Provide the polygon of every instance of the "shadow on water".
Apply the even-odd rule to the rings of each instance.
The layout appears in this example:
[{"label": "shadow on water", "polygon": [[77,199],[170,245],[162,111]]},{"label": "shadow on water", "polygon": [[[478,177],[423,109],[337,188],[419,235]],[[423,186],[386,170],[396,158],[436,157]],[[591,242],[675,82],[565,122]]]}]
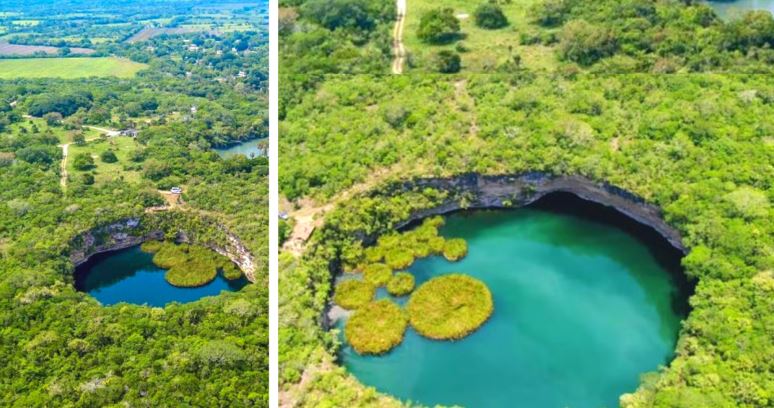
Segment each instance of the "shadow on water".
[{"label": "shadow on water", "polygon": [[[573,217],[594,224],[618,229],[634,239],[646,249],[660,267],[668,273],[675,288],[670,308],[675,314],[684,318],[690,311],[689,299],[694,293],[695,283],[688,279],[680,262],[684,255],[679,249],[674,247],[655,229],[634,219],[612,207],[584,199],[572,193],[566,192],[552,192],[526,206],[515,208],[467,209],[456,210],[443,215],[466,218],[482,212],[509,212],[516,216],[528,217],[531,210],[556,215],[555,223],[564,224],[560,217]],[[590,253],[589,243],[615,245],[615,242],[597,241],[598,237],[589,234],[586,229],[579,228],[566,235],[551,235],[536,234],[532,239],[567,249],[580,254]],[[464,230],[469,240],[485,232],[490,227],[495,228],[501,220],[495,217],[489,219],[476,217],[475,221],[478,228]],[[618,263],[634,270],[641,266],[634,254],[614,252],[608,255]],[[416,220],[403,227],[401,231],[413,229],[420,225],[423,220]],[[633,274],[634,278],[645,276],[642,274]]]},{"label": "shadow on water", "polygon": [[583,199],[574,194],[565,192],[557,192],[548,194],[525,208],[529,208],[550,213],[573,216],[595,223],[611,226],[623,231],[635,239],[646,248],[660,266],[669,273],[677,290],[672,306],[674,311],[681,316],[686,316],[690,310],[688,299],[694,293],[695,283],[688,280],[681,263],[683,253],[672,245],[658,232],[653,228],[637,221],[612,207]]}]

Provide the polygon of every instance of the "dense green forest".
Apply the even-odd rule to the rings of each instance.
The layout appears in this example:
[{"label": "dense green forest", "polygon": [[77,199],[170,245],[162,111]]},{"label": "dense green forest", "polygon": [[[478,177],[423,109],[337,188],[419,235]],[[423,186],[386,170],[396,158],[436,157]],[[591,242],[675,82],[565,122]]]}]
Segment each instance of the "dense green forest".
[{"label": "dense green forest", "polygon": [[[99,52],[144,62],[150,66],[132,78],[29,79],[21,78],[0,81],[0,327],[0,405],[22,407],[45,406],[268,406],[268,202],[268,158],[222,157],[213,149],[235,142],[267,136],[267,28],[253,23],[263,21],[268,11],[249,7],[232,9],[235,15],[245,12],[251,26],[222,32],[201,31],[152,37],[140,42],[124,42],[124,37],[145,26],[144,19],[179,15],[181,24],[197,20],[187,7],[206,7],[205,2],[70,2],[62,3],[60,13],[51,13],[50,2],[11,2],[12,9],[45,22],[19,31],[12,36],[43,41],[55,28],[90,36],[107,27],[122,28],[116,39],[99,43]],[[256,281],[237,292],[159,308],[123,303],[105,308],[89,295],[75,290],[71,254],[84,232],[130,218],[142,219],[144,227],[163,230],[172,236],[183,230],[202,243],[227,239],[224,230],[239,238],[256,260]],[[184,189],[178,207],[167,206],[164,194],[172,185]],[[6,12],[0,21],[21,18]]]},{"label": "dense green forest", "polygon": [[[418,61],[412,66],[411,55],[439,49],[453,49],[456,45],[409,47],[409,74],[388,76],[390,53],[382,35],[389,32],[394,18],[383,12],[384,2],[360,3],[372,18],[340,16],[348,25],[334,28],[324,25],[338,9],[332,5],[321,18],[308,3],[284,2],[281,42],[280,156],[291,159],[280,160],[280,190],[291,210],[306,214],[314,208],[329,209],[299,256],[286,251],[280,257],[280,364],[281,400],[299,406],[399,406],[404,404],[363,385],[337,365],[339,333],[324,326],[335,275],[377,236],[390,233],[410,216],[452,200],[464,204],[468,198],[433,189],[402,190],[403,182],[416,177],[449,177],[470,172],[494,175],[539,171],[557,175],[579,175],[623,188],[662,208],[664,220],[680,232],[689,254],[682,260],[686,275],[696,285],[688,318],[684,321],[674,360],[666,367],[643,376],[639,389],[621,397],[622,407],[765,407],[774,403],[774,304],[771,300],[774,288],[774,185],[774,89],[771,77],[774,20],[769,12],[752,12],[740,20],[722,21],[702,1],[623,1],[540,0],[518,15],[526,15],[525,33],[510,33],[520,47],[536,44],[549,53],[548,64],[509,63],[509,50],[502,49],[502,65],[495,64],[484,74],[465,62],[476,50],[463,51],[461,73],[442,75]],[[508,14],[521,3],[498,2]],[[357,60],[370,53],[377,56],[358,66]],[[472,44],[473,31],[462,41]],[[356,20],[372,22],[354,27]],[[509,28],[520,22],[511,18]]]}]

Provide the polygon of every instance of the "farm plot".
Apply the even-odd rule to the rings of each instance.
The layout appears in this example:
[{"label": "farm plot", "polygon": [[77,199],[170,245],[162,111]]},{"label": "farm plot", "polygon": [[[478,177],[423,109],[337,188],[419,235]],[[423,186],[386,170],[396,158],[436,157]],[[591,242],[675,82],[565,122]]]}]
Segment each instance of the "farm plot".
[{"label": "farm plot", "polygon": [[[37,53],[44,53],[50,55],[55,55],[60,52],[61,48],[48,46],[24,45],[5,43],[0,42],[0,56],[31,56]],[[73,47],[68,49],[71,54],[82,55],[88,55],[93,54],[95,50],[88,48],[83,48]]]},{"label": "farm plot", "polygon": [[89,77],[105,77],[112,76],[124,78],[132,77],[139,71],[147,67],[147,65],[120,58],[110,57],[102,58],[33,58],[0,60],[0,79],[31,78],[58,78],[69,79]]}]

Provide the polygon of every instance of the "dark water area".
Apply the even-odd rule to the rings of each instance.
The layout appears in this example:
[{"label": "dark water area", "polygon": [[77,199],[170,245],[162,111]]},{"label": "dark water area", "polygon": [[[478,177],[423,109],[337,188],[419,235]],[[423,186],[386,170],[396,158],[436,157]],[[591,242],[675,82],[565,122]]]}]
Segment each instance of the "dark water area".
[{"label": "dark water area", "polygon": [[[456,264],[436,256],[418,260],[409,268],[419,285],[435,276],[463,272],[484,281],[493,293],[495,310],[491,319],[478,331],[458,342],[442,342],[425,339],[409,328],[403,343],[384,356],[360,356],[346,344],[340,351],[341,363],[363,383],[395,397],[432,406],[436,404],[476,407],[617,407],[620,395],[637,390],[640,376],[672,360],[681,322],[688,312],[687,299],[692,289],[683,278],[680,262],[681,254],[652,229],[637,223],[612,209],[579,199],[571,194],[556,193],[522,209],[455,212],[447,217],[441,232],[445,237],[462,237],[468,241],[469,254]],[[380,289],[378,297],[390,296]],[[403,305],[407,298],[393,299]]]},{"label": "dark water area", "polygon": [[75,285],[77,290],[88,293],[105,306],[122,302],[160,307],[172,302],[185,303],[195,301],[204,297],[217,295],[224,291],[238,291],[249,283],[245,277],[232,281],[224,278],[220,272],[212,282],[200,287],[192,288],[174,287],[163,278],[166,270],[154,265],[152,261],[153,255],[141,250],[139,246],[95,255],[75,270]]},{"label": "dark water area", "polygon": [[750,11],[759,10],[768,11],[774,14],[774,0],[736,0],[732,1],[708,1],[708,3],[723,20],[729,20],[743,16],[743,14]]}]

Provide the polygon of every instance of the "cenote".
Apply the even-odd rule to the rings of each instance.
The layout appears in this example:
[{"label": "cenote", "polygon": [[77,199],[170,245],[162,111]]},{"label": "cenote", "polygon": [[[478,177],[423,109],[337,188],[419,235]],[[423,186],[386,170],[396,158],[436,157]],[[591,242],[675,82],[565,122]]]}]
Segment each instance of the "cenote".
[{"label": "cenote", "polygon": [[76,268],[75,285],[77,290],[88,293],[104,305],[110,305],[122,302],[160,307],[172,302],[187,303],[204,297],[217,295],[224,291],[237,291],[249,283],[245,277],[232,281],[226,280],[220,272],[213,281],[201,287],[189,288],[176,287],[168,283],[164,277],[166,270],[154,265],[152,254],[142,251],[138,245],[126,249],[99,254],[92,257],[85,263]]},{"label": "cenote", "polygon": [[[461,237],[468,241],[468,256],[455,264],[437,256],[418,260],[409,268],[419,285],[435,276],[457,272],[466,273],[485,282],[494,294],[494,314],[477,332],[457,342],[432,341],[420,336],[409,326],[403,343],[384,356],[360,356],[344,343],[340,353],[341,363],[363,383],[399,399],[432,406],[437,404],[476,407],[617,407],[620,395],[637,390],[641,374],[654,371],[671,361],[682,319],[688,314],[687,298],[692,290],[684,280],[680,264],[681,253],[655,232],[612,209],[580,199],[571,194],[554,193],[523,209],[458,212],[448,216],[441,232],[445,237]],[[395,301],[405,305],[406,297]],[[388,296],[382,288],[379,297]]]}]

